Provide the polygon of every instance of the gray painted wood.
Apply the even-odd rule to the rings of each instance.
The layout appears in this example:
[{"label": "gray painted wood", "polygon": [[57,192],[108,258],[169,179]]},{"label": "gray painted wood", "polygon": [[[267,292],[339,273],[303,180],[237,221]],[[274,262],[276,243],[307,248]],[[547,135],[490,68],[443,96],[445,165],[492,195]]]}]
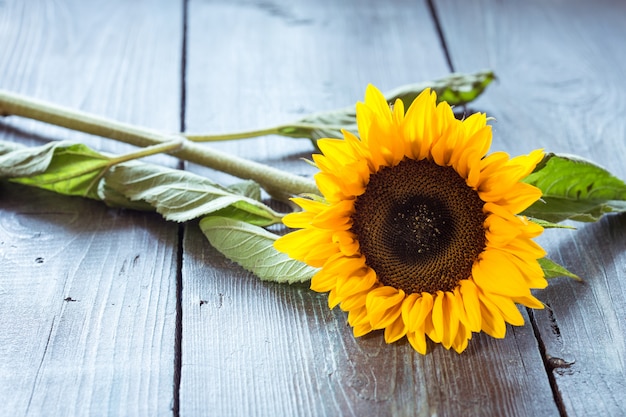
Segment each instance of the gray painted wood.
[{"label": "gray painted wood", "polygon": [[[545,147],[550,151],[578,154],[599,163],[621,178],[626,178],[626,168],[623,161],[626,154],[625,87],[626,56],[623,41],[626,36],[626,5],[623,1],[606,1],[593,2],[577,1],[563,3],[554,1],[514,2],[485,1],[460,4],[453,1],[437,1],[436,5],[443,24],[443,30],[455,68],[461,71],[488,66],[494,69],[500,81],[476,106],[497,118],[495,145],[513,152],[525,152],[536,147]],[[626,411],[626,268],[626,217],[611,216],[596,224],[583,225],[578,231],[548,231],[541,240],[551,256],[585,279],[583,284],[559,278],[537,296],[551,307],[535,314],[539,331],[563,410],[566,415],[624,415]]]},{"label": "gray painted wood", "polygon": [[[0,396],[3,416],[143,415],[171,415],[174,377],[178,227],[162,221],[158,215],[110,209],[96,202],[56,195],[3,182],[0,187]],[[180,111],[179,96],[182,8],[174,2],[156,0],[143,2],[66,0],[61,2],[39,1],[0,1],[0,87],[117,119],[169,130],[178,130]],[[0,127],[1,138],[31,145],[47,140],[67,139],[80,140],[105,151],[126,153],[129,147],[28,121],[5,118]],[[174,159],[161,157],[155,160],[170,164]]]},{"label": "gray painted wood", "polygon": [[[196,226],[190,223],[185,232],[182,300],[183,320],[180,416],[195,416],[209,412],[221,416],[257,415],[261,416],[514,415],[558,415],[540,353],[530,325],[510,330],[506,339],[498,341],[482,335],[475,336],[468,350],[461,356],[435,345],[428,356],[417,355],[406,342],[386,346],[380,333],[354,340],[344,312],[328,309],[326,294],[316,294],[303,286],[283,286],[261,282],[228,261],[206,244]],[[187,130],[197,132],[257,128],[292,119],[305,112],[335,108],[360,100],[369,81],[382,89],[441,76],[449,72],[427,5],[421,2],[253,2],[205,2],[192,0],[189,8],[187,79]],[[272,137],[263,139],[211,145],[300,174],[312,174],[312,168],[298,160],[312,154],[310,143]],[[191,170],[228,181],[234,180],[192,165]]]},{"label": "gray painted wood", "polygon": [[[328,310],[326,295],[312,292],[305,285],[264,284],[224,258],[206,243],[194,221],[186,225],[181,249],[177,227],[157,215],[110,209],[97,203],[0,182],[0,395],[6,415],[146,415],[295,416],[476,415],[495,416],[618,415],[624,414],[625,256],[624,216],[614,216],[576,231],[548,231],[541,240],[553,257],[587,279],[584,285],[560,278],[538,296],[552,308],[533,313],[538,339],[531,325],[509,329],[503,341],[477,334],[462,356],[435,345],[427,357],[415,353],[405,341],[387,346],[379,332],[355,340],[341,310]],[[347,105],[361,99],[367,82],[385,88],[441,76],[450,71],[427,4],[413,1],[189,1],[187,66],[182,67],[182,3],[157,0],[141,2],[68,0],[57,2],[0,1],[0,61],[0,87],[122,120],[168,131],[177,131],[184,110],[188,130],[214,132],[262,127],[296,118],[305,113]],[[624,83],[625,57],[622,52],[624,5],[620,2],[534,2],[523,7],[514,2],[445,2],[435,2],[454,69],[468,72],[491,66],[501,79],[472,108],[496,117],[494,147],[516,154],[540,147],[588,156],[624,178]],[[298,158],[309,157],[313,149],[306,141],[270,137],[234,143],[210,145],[305,176],[315,172]],[[54,139],[76,139],[108,152],[126,152],[130,147],[28,121],[6,118],[0,122],[0,138],[31,145]],[[180,358],[176,343],[177,290],[181,290],[182,333]],[[236,180],[194,165],[188,169],[229,183]],[[187,97],[182,109],[180,100],[181,69],[186,70]],[[151,161],[176,166],[175,158],[160,156]],[[183,288],[175,287],[180,274]]]}]

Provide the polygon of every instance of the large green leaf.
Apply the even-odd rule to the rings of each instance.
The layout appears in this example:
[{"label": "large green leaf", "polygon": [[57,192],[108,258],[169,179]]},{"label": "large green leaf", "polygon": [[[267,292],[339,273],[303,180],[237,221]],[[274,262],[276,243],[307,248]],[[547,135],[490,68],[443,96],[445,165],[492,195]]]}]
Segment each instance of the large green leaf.
[{"label": "large green leaf", "polygon": [[146,201],[168,220],[183,222],[210,214],[230,218],[263,226],[278,223],[282,220],[282,215],[274,211],[264,204],[256,200],[230,190],[215,183],[207,178],[189,172],[148,164],[134,162],[115,165],[105,177],[105,193],[114,191],[134,201]]},{"label": "large green leaf", "polygon": [[317,270],[305,264],[291,258],[285,254],[277,251],[272,245],[278,236],[262,228],[243,222],[223,217],[209,216],[200,220],[200,228],[212,245],[228,258],[254,274],[263,280],[281,283],[289,283],[304,282],[310,280]]},{"label": "large green leaf", "polygon": [[626,184],[606,170],[591,162],[575,156],[547,154],[532,174],[527,177],[524,181],[541,189],[543,194],[542,199],[534,204],[522,214],[529,216],[553,222],[559,222],[568,219],[585,222],[595,222],[605,214],[626,211]]},{"label": "large green leaf", "polygon": [[14,182],[47,189],[61,194],[94,198],[113,206],[144,210],[155,209],[167,219],[181,222],[211,214],[227,217],[263,226],[281,222],[282,216],[259,201],[260,191],[258,185],[248,182],[226,188],[193,173],[135,161],[114,165],[120,158],[109,157],[89,149],[86,145],[63,142],[52,142],[43,146],[28,148],[0,142],[0,178],[7,178]]},{"label": "large green leaf", "polygon": [[8,178],[15,182],[50,190],[60,194],[93,198],[98,200],[97,189],[97,180],[106,170],[110,162],[110,158],[94,151],[84,145],[65,142],[52,142],[43,146],[28,148],[12,148],[3,145],[4,152],[0,157],[0,178]]}]

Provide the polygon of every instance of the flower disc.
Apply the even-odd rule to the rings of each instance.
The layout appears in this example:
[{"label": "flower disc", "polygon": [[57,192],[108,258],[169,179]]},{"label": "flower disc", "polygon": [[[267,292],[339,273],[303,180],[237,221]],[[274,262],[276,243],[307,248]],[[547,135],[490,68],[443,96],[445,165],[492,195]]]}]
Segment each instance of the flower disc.
[{"label": "flower disc", "polygon": [[386,285],[401,289],[407,294],[424,292],[451,291],[457,286],[460,280],[470,277],[472,266],[485,246],[483,202],[479,197],[451,167],[442,167],[429,160],[405,159],[393,167],[385,167],[371,176],[365,192],[355,199],[352,230],[356,235],[367,264],[375,271],[380,282]]}]

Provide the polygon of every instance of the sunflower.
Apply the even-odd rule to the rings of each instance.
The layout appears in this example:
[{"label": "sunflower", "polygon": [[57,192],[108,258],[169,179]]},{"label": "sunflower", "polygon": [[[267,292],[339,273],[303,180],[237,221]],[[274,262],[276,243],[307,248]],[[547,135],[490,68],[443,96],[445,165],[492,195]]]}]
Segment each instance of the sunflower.
[{"label": "sunflower", "polygon": [[531,294],[531,289],[546,288],[547,282],[538,261],[546,252],[531,239],[542,233],[543,228],[518,214],[542,197],[540,189],[522,182],[544,156],[541,149],[512,159],[504,151],[487,154],[493,135],[485,114],[477,113],[461,121],[456,119],[450,106],[444,102],[436,104],[436,93],[427,90],[421,93],[405,112],[404,103],[398,99],[391,107],[380,91],[369,85],[363,103],[357,103],[357,125],[360,138],[345,130],[343,139],[322,139],[317,142],[322,153],[312,156],[319,171],[314,178],[323,197],[292,199],[303,210],[285,216],[284,225],[298,229],[278,239],[275,248],[320,270],[312,277],[311,288],[319,292],[329,292],[329,306],[348,311],[348,321],[357,337],[382,328],[387,344],[406,337],[415,350],[423,354],[427,351],[426,337],[460,353],[466,348],[473,333],[482,331],[496,338],[505,337],[506,323],[523,326],[524,320],[516,304],[542,309],[544,305]]}]

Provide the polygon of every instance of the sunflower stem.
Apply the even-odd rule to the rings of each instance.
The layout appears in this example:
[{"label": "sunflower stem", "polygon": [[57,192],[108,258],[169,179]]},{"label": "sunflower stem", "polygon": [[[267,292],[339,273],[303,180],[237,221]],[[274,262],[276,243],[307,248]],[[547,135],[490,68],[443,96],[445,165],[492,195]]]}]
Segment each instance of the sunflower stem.
[{"label": "sunflower stem", "polygon": [[270,128],[253,130],[252,130],[219,134],[197,134],[183,133],[184,137],[193,142],[203,142],[226,141],[259,137],[260,136],[275,134],[280,135],[279,127]]},{"label": "sunflower stem", "polygon": [[2,90],[0,90],[0,115],[5,116],[14,115],[37,120],[62,127],[111,139],[141,147],[148,147],[179,142],[180,146],[164,149],[168,153],[178,158],[227,173],[237,177],[256,181],[272,195],[281,196],[308,193],[320,194],[312,180],[207,147],[194,143],[179,134],[169,134],[105,118],[77,110],[71,109]]}]

